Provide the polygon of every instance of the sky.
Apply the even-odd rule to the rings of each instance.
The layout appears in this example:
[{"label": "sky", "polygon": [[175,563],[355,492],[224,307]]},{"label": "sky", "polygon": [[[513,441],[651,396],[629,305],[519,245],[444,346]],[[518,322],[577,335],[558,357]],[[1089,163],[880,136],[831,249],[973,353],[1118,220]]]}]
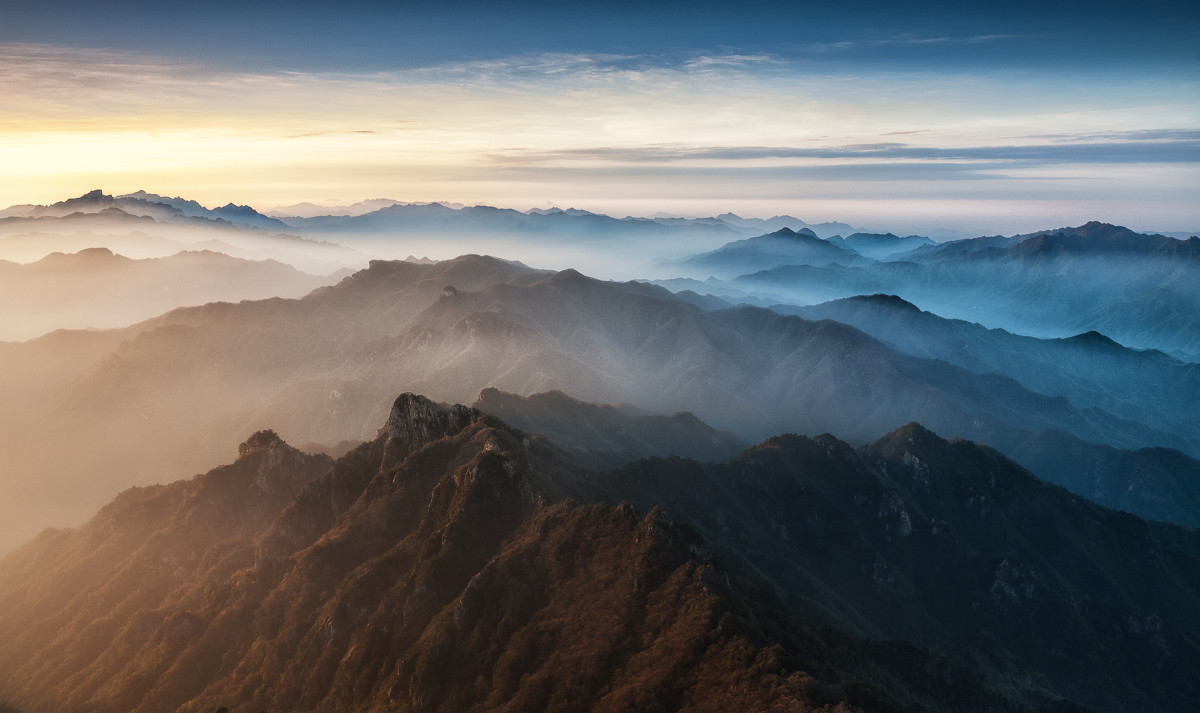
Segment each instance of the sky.
[{"label": "sky", "polygon": [[180,195],[212,206],[232,202],[268,209],[299,202],[350,203],[370,197],[528,208],[555,204],[621,215],[794,215],[810,222],[832,220],[893,231],[969,235],[1022,232],[1101,219],[1142,230],[1200,232],[1200,9],[1192,2],[845,2],[592,2],[583,9],[566,3],[399,2],[121,3],[0,1],[0,204],[49,203],[92,190]]}]

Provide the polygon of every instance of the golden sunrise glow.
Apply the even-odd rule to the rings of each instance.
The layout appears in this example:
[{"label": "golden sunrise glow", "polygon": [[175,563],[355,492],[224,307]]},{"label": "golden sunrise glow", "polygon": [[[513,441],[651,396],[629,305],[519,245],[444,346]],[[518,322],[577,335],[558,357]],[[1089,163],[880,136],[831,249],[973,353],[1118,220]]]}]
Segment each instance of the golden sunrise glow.
[{"label": "golden sunrise glow", "polygon": [[[886,158],[888,172],[912,168],[896,181],[873,169],[875,146],[938,150],[980,146],[1053,145],[1061,135],[1156,129],[1198,122],[1193,106],[1148,83],[1137,88],[1157,111],[1148,114],[1089,95],[1083,108],[1067,111],[1031,106],[1003,80],[878,76],[849,78],[798,73],[758,57],[631,69],[602,56],[552,55],[377,74],[232,73],[118,53],[22,45],[1,48],[0,92],[10,99],[0,106],[0,183],[8,203],[39,202],[100,187],[113,192],[153,189],[218,205],[233,200],[265,207],[299,201],[356,200],[371,196],[525,205],[569,201],[596,209],[631,212],[646,199],[663,201],[656,210],[681,210],[723,196],[726,209],[756,205],[780,213],[802,201],[885,200],[985,200],[974,192],[987,183],[991,201],[1032,200],[1049,188],[1071,191],[1060,198],[1087,202],[1077,189],[1103,190],[1124,166],[1075,170],[1061,161],[1043,166],[971,160],[972,182],[939,177],[965,159]],[[1176,193],[1198,183],[1189,163],[1173,171],[1151,171],[1140,184]],[[814,216],[833,219],[836,204],[828,201]],[[1086,177],[1075,186],[1047,181]]]}]

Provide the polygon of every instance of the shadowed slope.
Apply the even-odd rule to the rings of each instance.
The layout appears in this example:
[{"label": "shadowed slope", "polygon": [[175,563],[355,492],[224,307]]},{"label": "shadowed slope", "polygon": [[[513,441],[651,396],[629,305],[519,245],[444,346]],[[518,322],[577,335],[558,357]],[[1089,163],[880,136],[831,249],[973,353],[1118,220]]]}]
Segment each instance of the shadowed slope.
[{"label": "shadowed slope", "polygon": [[644,413],[632,407],[588,403],[575,400],[560,392],[550,392],[524,397],[490,388],[481,391],[473,406],[477,409],[493,415],[518,428],[547,437],[581,463],[599,470],[617,467],[634,460],[655,456],[681,456],[706,461],[724,461],[735,455],[745,446],[731,435],[711,428],[690,413],[682,412],[668,416]]},{"label": "shadowed slope", "polygon": [[772,438],[724,465],[674,459],[645,461],[608,474],[597,486],[612,498],[631,498],[641,506],[661,505],[693,524],[742,575],[753,572],[770,578],[794,611],[814,612],[853,631],[916,642],[979,668],[993,685],[1012,696],[1059,695],[1102,710],[1185,710],[1198,693],[1194,672],[1200,664],[1200,626],[1193,615],[1200,604],[1200,541],[1194,531],[1153,523],[1099,507],[1042,482],[991,449],[964,441],[948,442],[913,423],[858,451],[827,435],[810,438],[787,435]]}]

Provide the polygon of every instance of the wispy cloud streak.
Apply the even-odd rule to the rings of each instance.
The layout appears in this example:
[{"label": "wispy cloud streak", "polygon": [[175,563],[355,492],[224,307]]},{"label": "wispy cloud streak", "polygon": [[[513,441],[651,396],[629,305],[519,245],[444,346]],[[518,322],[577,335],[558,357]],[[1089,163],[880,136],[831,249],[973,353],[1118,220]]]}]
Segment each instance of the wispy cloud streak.
[{"label": "wispy cloud streak", "polygon": [[945,148],[916,146],[893,142],[805,148],[756,146],[730,147],[647,146],[639,147],[595,147],[555,151],[513,150],[491,154],[493,161],[505,163],[544,163],[560,161],[610,161],[636,163],[660,163],[713,160],[730,161],[748,161],[768,159],[969,161],[990,162],[1091,163],[1200,163],[1200,132],[1178,130],[1169,131],[1139,132],[1142,140],[1110,141],[1075,141],[1070,143],[1063,137],[1050,144],[979,146]]},{"label": "wispy cloud streak", "polygon": [[975,45],[1034,40],[1047,38],[1045,34],[986,34],[955,36],[923,36],[909,34],[885,37],[864,38],[826,42],[815,42],[804,46],[805,51],[817,53],[843,51],[867,48],[893,47]]}]

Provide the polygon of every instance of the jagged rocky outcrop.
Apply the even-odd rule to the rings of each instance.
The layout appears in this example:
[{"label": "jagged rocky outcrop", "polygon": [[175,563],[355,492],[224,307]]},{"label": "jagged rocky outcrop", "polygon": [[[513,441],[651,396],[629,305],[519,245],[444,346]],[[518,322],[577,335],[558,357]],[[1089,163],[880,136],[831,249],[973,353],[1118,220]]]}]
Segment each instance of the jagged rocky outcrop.
[{"label": "jagged rocky outcrop", "polygon": [[588,472],[552,445],[478,411],[407,394],[397,398],[379,435],[337,460],[301,454],[265,430],[243,442],[236,462],[185,482],[127,491],[78,531],[48,531],[0,562],[0,696],[28,711],[230,711],[719,710],[1044,710],[1176,710],[1196,696],[1197,534],[1107,511],[1037,481],[994,451],[966,442],[947,442],[914,424],[858,451],[833,437],[774,437],[723,466],[676,458],[647,460],[601,475]]}]

